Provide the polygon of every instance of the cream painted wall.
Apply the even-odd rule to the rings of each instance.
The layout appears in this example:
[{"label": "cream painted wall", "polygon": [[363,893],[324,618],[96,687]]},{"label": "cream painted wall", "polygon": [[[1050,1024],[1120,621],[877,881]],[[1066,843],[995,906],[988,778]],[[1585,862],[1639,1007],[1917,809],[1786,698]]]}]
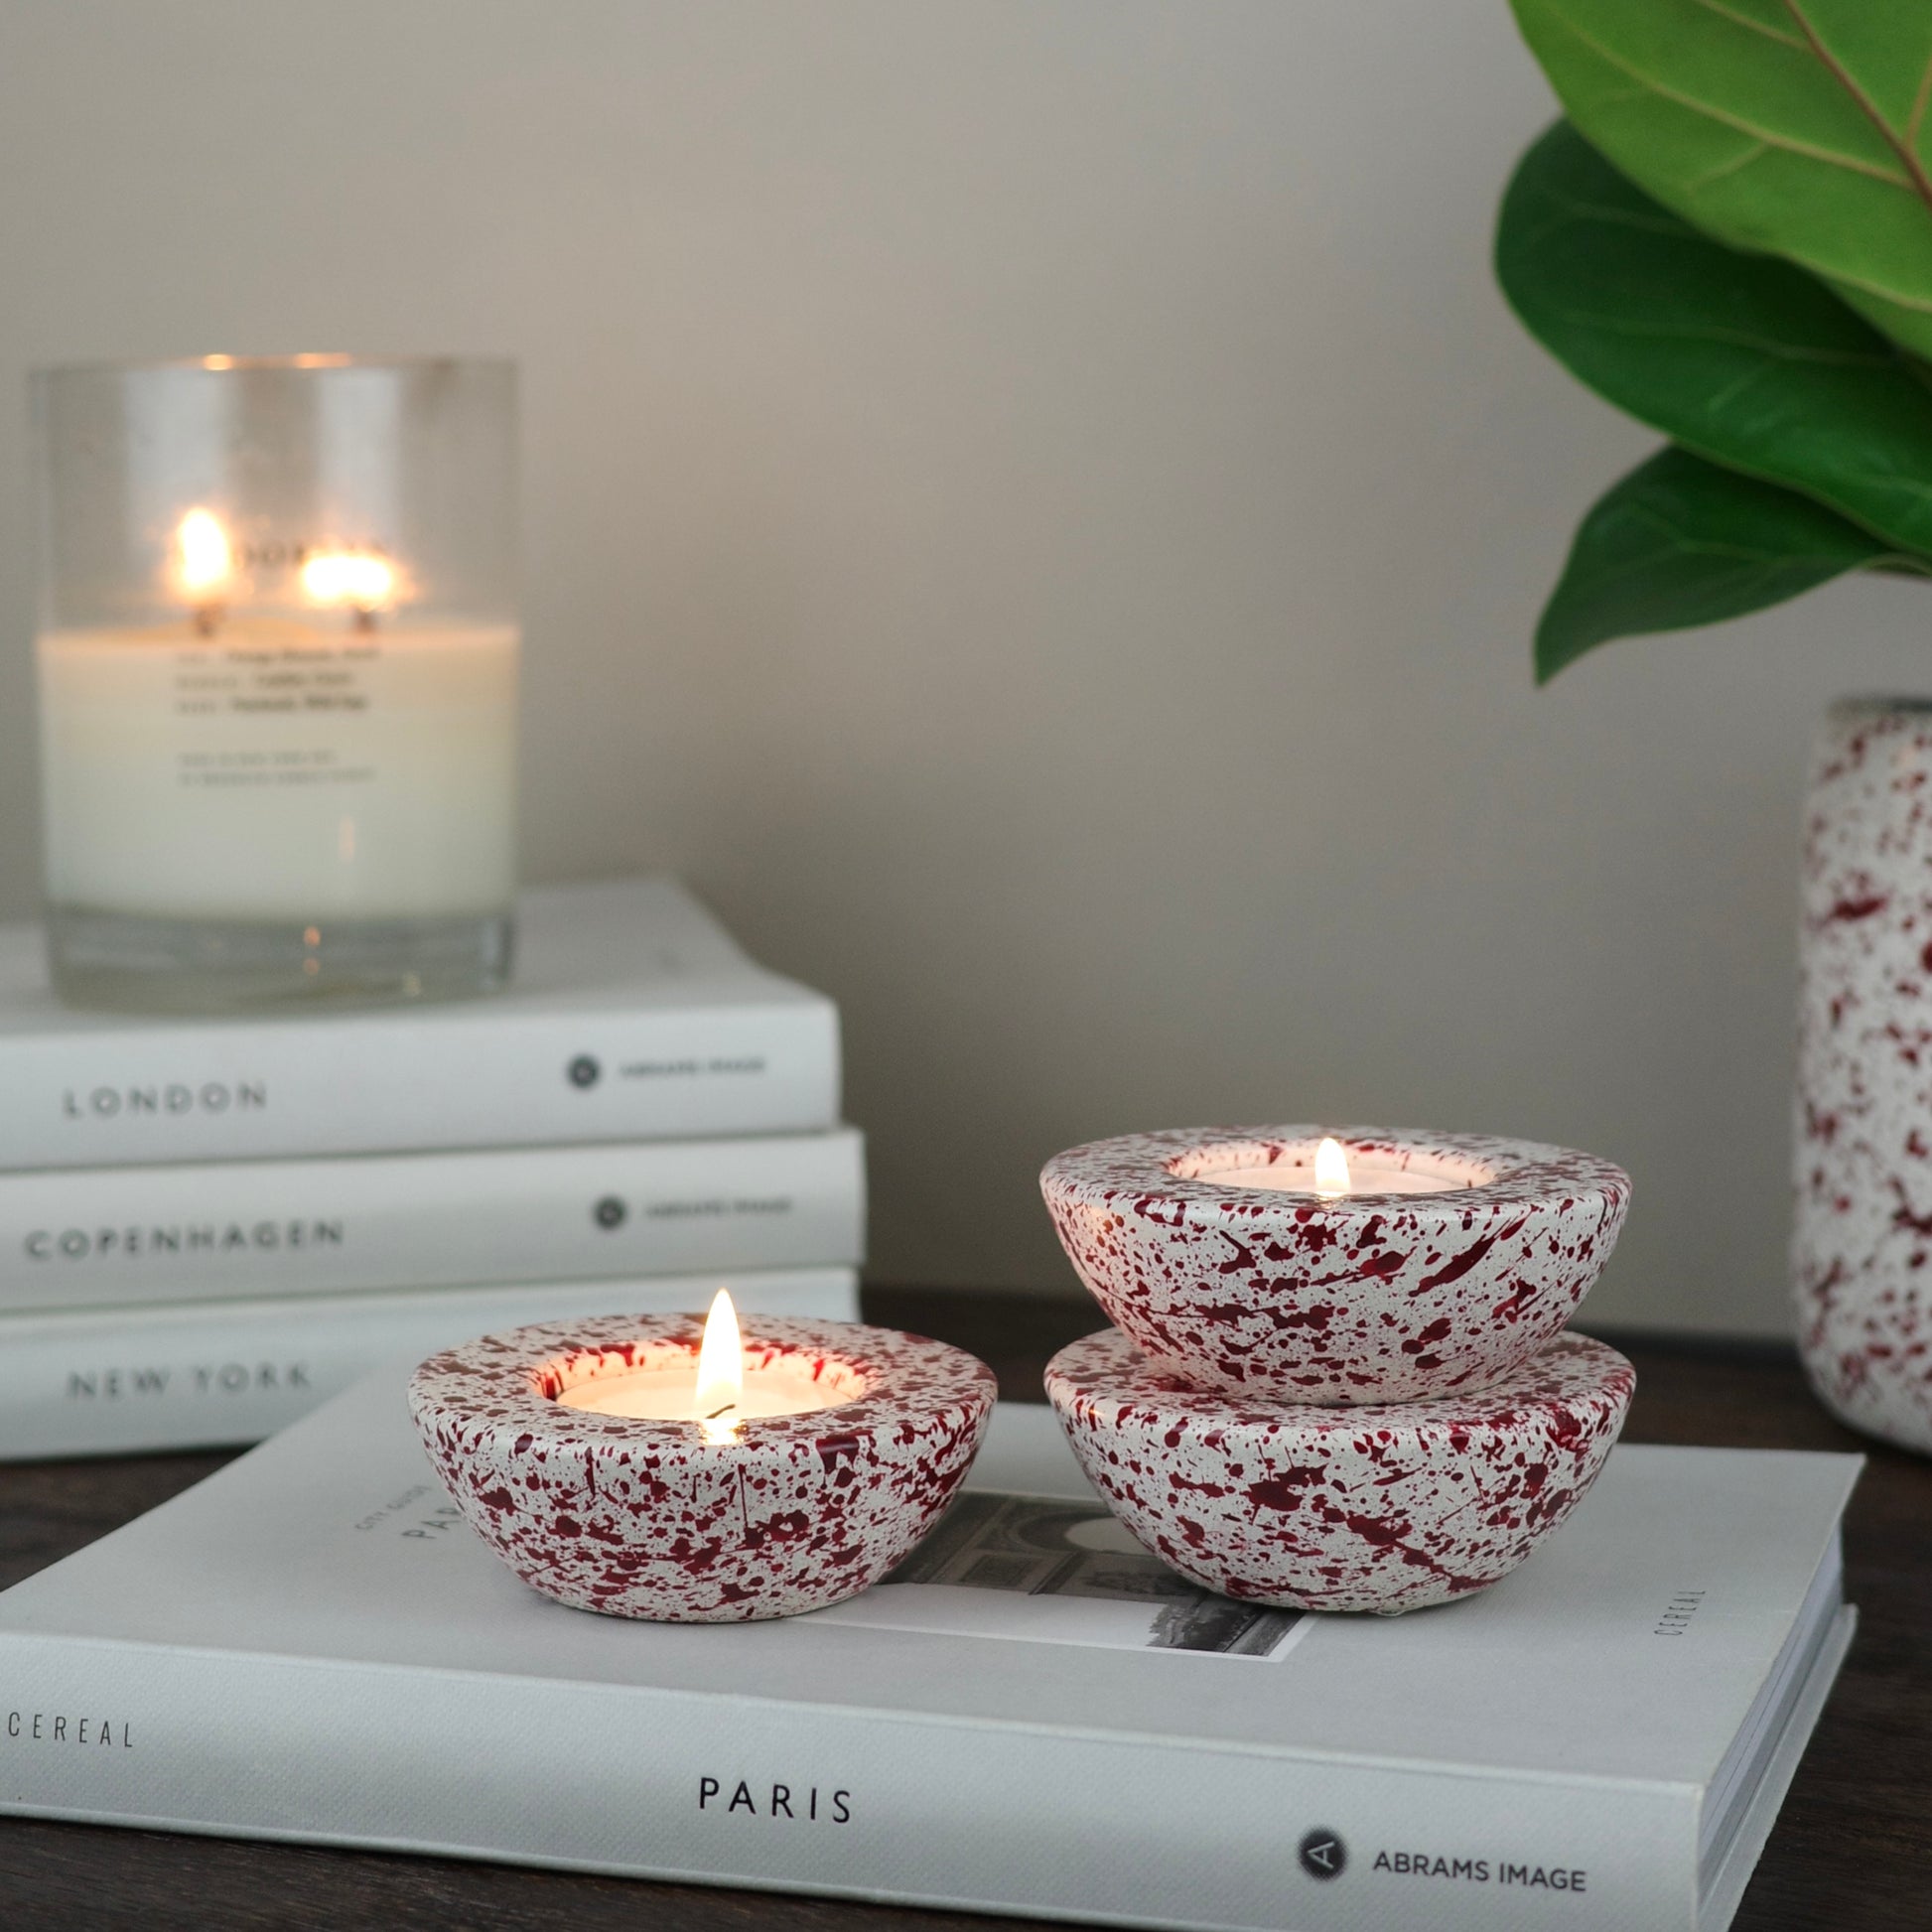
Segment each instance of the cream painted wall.
[{"label": "cream painted wall", "polygon": [[[1497,0],[1281,0],[1228,4],[386,0],[300,7],[252,0],[17,0],[0,15],[0,395],[41,361],[304,345],[504,350],[523,359],[527,453],[527,871],[537,878],[682,869],[763,956],[835,991],[848,1017],[851,1113],[873,1133],[877,1273],[891,1279],[1069,1288],[1032,1187],[1041,1158],[1079,1138],[1205,1119],[1327,1117],[1464,1126],[1586,1144],[1634,1170],[1638,1204],[1595,1311],[1604,1321],[1780,1328],[1794,838],[1809,724],[1836,690],[1928,683],[1919,593],[1859,584],[1718,634],[1622,645],[1536,694],[1524,641],[1578,510],[1649,441],[1567,383],[1507,318],[1485,269],[1491,207],[1513,156],[1553,110]],[[0,411],[0,912],[27,912],[36,893],[23,410]]]}]

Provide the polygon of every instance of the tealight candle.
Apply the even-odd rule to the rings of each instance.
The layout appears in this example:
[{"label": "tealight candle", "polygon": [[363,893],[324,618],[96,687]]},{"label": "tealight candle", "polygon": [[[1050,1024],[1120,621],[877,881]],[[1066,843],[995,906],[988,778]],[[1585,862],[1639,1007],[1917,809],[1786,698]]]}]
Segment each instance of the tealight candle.
[{"label": "tealight candle", "polygon": [[410,1405],[430,1459],[465,1517],[513,1572],[531,1587],[575,1607],[665,1621],[731,1621],[786,1615],[839,1602],[876,1583],[924,1536],[965,1475],[989,1420],[997,1385],[985,1364],[946,1344],[870,1326],[751,1316],[742,1331],[722,1290],[705,1323],[694,1316],[611,1316],[490,1335],[423,1362],[410,1382]]},{"label": "tealight candle", "polygon": [[1326,1136],[1319,1142],[1313,1163],[1288,1162],[1276,1165],[1239,1164],[1218,1166],[1192,1173],[1189,1177],[1200,1184],[1307,1193],[1329,1199],[1355,1194],[1417,1194],[1441,1192],[1468,1184],[1465,1178],[1368,1164],[1351,1164],[1339,1142]]},{"label": "tealight candle", "polygon": [[728,1437],[744,1420],[807,1414],[849,1399],[854,1391],[848,1377],[826,1373],[823,1364],[781,1354],[753,1365],[745,1360],[741,1330],[729,1291],[720,1288],[710,1309],[697,1361],[688,1369],[682,1365],[603,1376],[568,1387],[556,1398],[562,1405],[590,1414],[644,1419],[698,1422],[716,1439]]}]

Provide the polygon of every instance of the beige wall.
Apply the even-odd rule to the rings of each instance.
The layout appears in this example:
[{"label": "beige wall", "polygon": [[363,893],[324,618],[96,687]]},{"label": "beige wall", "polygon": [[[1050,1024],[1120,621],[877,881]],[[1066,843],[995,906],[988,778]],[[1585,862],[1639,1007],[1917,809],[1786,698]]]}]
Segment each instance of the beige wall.
[{"label": "beige wall", "polygon": [[[1596,1311],[1604,1320],[1780,1327],[1794,831],[1809,721],[1836,689],[1927,683],[1920,592],[1857,585],[1717,635],[1627,644],[1535,693],[1525,637],[1578,510],[1647,440],[1568,384],[1503,313],[1485,269],[1490,213],[1507,166],[1552,110],[1496,0],[1268,0],[1258,5],[334,0],[326,8],[246,0],[17,0],[0,15],[0,395],[43,361],[295,345],[496,349],[523,359],[527,434],[527,870],[539,878],[680,868],[768,959],[834,990],[848,1015],[851,1113],[873,1133],[877,1271],[886,1278],[1068,1287],[1032,1187],[1041,1158],[1083,1137],[1207,1119],[1337,1118],[1462,1126],[1582,1143],[1631,1166],[1638,1204]],[[0,413],[0,912],[26,912],[35,893],[24,451],[15,408]]]}]

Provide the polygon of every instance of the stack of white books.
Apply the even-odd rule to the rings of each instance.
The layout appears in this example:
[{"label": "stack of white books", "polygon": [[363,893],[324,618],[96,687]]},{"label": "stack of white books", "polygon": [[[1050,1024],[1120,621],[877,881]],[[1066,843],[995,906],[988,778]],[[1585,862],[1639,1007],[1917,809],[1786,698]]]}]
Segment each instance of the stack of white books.
[{"label": "stack of white books", "polygon": [[840,1122],[840,1029],[832,1001],[755,964],[679,884],[658,879],[534,890],[523,897],[515,987],[488,1001],[197,1021],[75,1013],[49,992],[36,927],[0,927],[0,1457],[42,1456],[252,1442],[273,1433],[383,1360],[427,1352],[492,1329],[583,1313],[702,1309],[721,1285],[752,1311],[853,1318],[865,1224],[863,1140]]}]

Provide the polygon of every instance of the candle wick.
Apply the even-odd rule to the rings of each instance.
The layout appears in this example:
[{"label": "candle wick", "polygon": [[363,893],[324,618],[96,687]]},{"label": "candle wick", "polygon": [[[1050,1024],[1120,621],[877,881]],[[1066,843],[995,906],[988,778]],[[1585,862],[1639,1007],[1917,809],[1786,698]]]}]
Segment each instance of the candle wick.
[{"label": "candle wick", "polygon": [[353,614],[353,627],[356,632],[364,634],[373,633],[377,627],[377,615],[372,607],[356,607]]},{"label": "candle wick", "polygon": [[737,1407],[736,1403],[729,1402],[709,1414],[703,1420],[710,1421],[716,1421],[731,1413]]},{"label": "candle wick", "polygon": [[196,633],[204,637],[211,637],[215,632],[224,615],[224,608],[219,602],[210,602],[194,607],[193,621]]}]

